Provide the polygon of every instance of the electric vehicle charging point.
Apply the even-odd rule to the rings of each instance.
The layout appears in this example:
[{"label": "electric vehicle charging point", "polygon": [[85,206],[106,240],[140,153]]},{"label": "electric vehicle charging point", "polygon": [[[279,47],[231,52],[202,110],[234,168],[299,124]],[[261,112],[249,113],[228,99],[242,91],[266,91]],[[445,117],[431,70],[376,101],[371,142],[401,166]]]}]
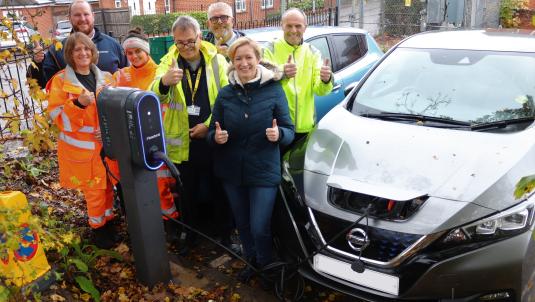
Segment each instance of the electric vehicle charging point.
[{"label": "electric vehicle charging point", "polygon": [[157,151],[165,153],[165,142],[162,124],[159,99],[155,94],[137,89],[129,88],[108,88],[101,91],[97,99],[97,105],[104,152],[107,157],[118,160],[129,234],[135,261],[137,279],[144,284],[150,286],[171,280],[171,274],[165,240],[156,174],[155,172],[164,164],[161,160],[154,159],[153,154]]}]

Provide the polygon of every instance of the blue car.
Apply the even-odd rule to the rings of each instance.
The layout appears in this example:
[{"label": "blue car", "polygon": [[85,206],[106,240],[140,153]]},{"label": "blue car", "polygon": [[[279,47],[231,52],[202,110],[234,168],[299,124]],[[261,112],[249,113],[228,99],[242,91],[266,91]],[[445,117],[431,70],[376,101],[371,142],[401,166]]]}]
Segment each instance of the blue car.
[{"label": "blue car", "polygon": [[[314,46],[322,53],[322,57],[330,59],[335,81],[332,93],[328,95],[315,97],[317,122],[331,109],[342,101],[345,97],[344,92],[349,84],[359,81],[364,75],[383,55],[383,53],[373,38],[367,31],[355,28],[347,27],[312,27],[308,27],[304,35],[304,40]],[[278,37],[283,37],[282,29],[273,27],[271,28],[261,28],[246,30],[243,32],[250,38],[262,44],[266,43]]]}]

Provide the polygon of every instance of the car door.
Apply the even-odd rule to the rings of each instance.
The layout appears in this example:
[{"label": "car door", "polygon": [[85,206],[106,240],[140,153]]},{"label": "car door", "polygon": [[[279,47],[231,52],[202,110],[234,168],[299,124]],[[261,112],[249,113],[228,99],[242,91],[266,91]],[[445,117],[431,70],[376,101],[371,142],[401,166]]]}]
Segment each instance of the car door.
[{"label": "car door", "polygon": [[[315,98],[316,106],[316,115],[318,121],[331,109],[344,99],[344,90],[350,84],[361,79],[364,75],[378,59],[377,55],[367,58],[368,51],[368,47],[365,34],[357,33],[340,33],[322,37],[314,37],[307,41],[321,51],[323,56],[331,59],[331,65],[334,75],[333,91],[328,95]],[[327,42],[327,46],[322,45]],[[326,41],[321,41],[322,38]]]},{"label": "car door", "polygon": [[[315,96],[316,120],[318,121],[333,107],[343,99],[343,94],[340,99],[339,92],[339,86],[326,96]],[[322,61],[327,58],[330,61],[331,67],[334,71],[333,66],[334,58],[332,49],[329,42],[328,36],[318,36],[311,38],[306,41],[320,51],[322,57]],[[335,81],[334,87],[339,85],[336,74],[334,75]]]}]

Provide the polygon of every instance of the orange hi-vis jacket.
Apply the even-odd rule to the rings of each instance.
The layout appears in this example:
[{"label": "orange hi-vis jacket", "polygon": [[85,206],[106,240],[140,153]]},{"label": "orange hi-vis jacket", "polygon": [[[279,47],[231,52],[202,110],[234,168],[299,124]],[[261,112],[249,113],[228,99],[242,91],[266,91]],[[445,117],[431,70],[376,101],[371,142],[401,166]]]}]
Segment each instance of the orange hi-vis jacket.
[{"label": "orange hi-vis jacket", "polygon": [[[47,110],[51,118],[58,127],[60,131],[58,139],[58,154],[60,178],[60,184],[64,187],[69,188],[92,189],[107,189],[106,172],[99,155],[102,145],[95,139],[95,133],[99,128],[99,124],[96,103],[92,102],[85,108],[78,107],[74,103],[84,89],[83,85],[79,82],[72,67],[68,66],[63,70],[57,73],[48,83],[46,88],[49,94]],[[96,77],[97,91],[106,85],[111,84],[112,78],[109,73],[101,71],[93,64],[91,68]]]},{"label": "orange hi-vis jacket", "polygon": [[[146,64],[139,68],[132,66],[123,68],[114,73],[113,77],[116,86],[125,87],[132,87],[144,90],[148,90],[149,86],[154,79],[158,65],[150,58]],[[161,207],[162,213],[171,217],[177,218],[179,214],[174,203],[173,195],[170,188],[176,184],[175,180],[172,176],[168,168],[165,165],[157,171],[158,186],[160,197]],[[162,121],[163,119],[163,115],[166,109],[166,106],[162,106]],[[163,219],[167,219],[165,215]]]}]

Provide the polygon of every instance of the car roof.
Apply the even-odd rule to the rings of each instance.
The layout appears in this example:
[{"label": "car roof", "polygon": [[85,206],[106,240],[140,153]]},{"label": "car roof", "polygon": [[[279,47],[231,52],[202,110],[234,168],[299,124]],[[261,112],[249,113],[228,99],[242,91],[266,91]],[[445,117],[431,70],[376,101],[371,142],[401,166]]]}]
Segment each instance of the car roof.
[{"label": "car roof", "polygon": [[408,38],[400,43],[397,47],[408,48],[424,48],[447,49],[479,50],[500,51],[525,52],[535,52],[535,31],[525,30],[486,29],[488,30],[466,30],[444,31],[434,31],[417,34]]},{"label": "car roof", "polygon": [[[310,38],[315,36],[342,33],[354,33],[367,34],[366,30],[356,28],[348,27],[322,26],[308,26],[304,34],[304,39],[306,40]],[[273,39],[278,37],[282,37],[282,30],[280,26],[275,27],[265,27],[243,30],[246,35],[247,36],[256,41],[269,41]]]}]

